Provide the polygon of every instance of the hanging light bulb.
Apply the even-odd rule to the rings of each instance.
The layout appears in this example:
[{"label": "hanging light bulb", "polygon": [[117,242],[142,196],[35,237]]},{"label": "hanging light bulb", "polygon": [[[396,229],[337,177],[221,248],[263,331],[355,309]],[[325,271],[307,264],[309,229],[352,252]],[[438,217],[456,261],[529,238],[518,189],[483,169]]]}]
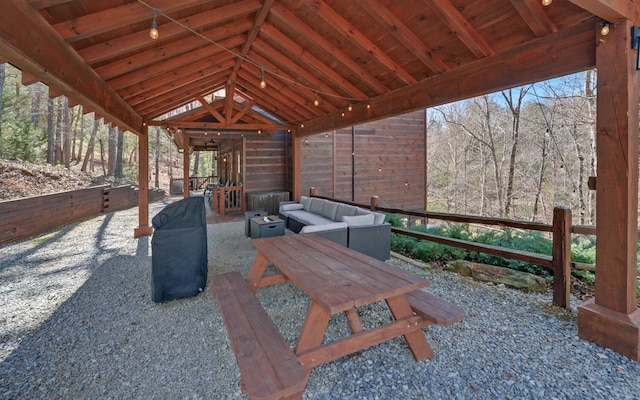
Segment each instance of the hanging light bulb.
[{"label": "hanging light bulb", "polygon": [[262,132],[262,129],[258,129],[257,132],[259,136]]},{"label": "hanging light bulb", "polygon": [[315,97],[313,103],[315,107],[318,107],[320,103],[318,97],[318,92],[316,91]]},{"label": "hanging light bulb", "polygon": [[603,36],[605,36],[609,34],[610,30],[610,23],[606,21],[605,20],[602,24],[601,30],[600,33]]},{"label": "hanging light bulb", "polygon": [[350,100],[349,103],[347,110],[350,112],[354,109],[353,108]]},{"label": "hanging light bulb", "polygon": [[159,38],[158,25],[156,19],[156,18],[159,13],[159,12],[156,8],[154,11],[154,15],[153,20],[151,24],[151,28],[149,32],[151,39],[155,40]]},{"label": "hanging light bulb", "polygon": [[265,89],[267,86],[267,84],[265,80],[264,73],[264,69],[265,68],[261,67],[261,80],[259,84],[259,85],[261,89]]},{"label": "hanging light bulb", "polygon": [[542,0],[542,4],[543,6],[547,6],[551,4],[552,2],[552,0]]}]

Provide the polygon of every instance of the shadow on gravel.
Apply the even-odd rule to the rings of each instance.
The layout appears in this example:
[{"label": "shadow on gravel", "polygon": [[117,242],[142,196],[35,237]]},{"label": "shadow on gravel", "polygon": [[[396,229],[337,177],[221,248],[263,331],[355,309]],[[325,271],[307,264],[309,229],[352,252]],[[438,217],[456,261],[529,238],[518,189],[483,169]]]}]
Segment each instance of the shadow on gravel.
[{"label": "shadow on gravel", "polygon": [[[237,372],[234,361],[228,349],[228,340],[209,286],[199,296],[160,304],[151,301],[151,260],[148,255],[148,240],[139,240],[137,256],[118,255],[108,259],[96,268],[91,277],[36,330],[27,335],[20,345],[0,366],[0,398],[97,398],[106,396],[117,398],[172,398],[179,397],[218,398],[215,388],[225,384],[234,385],[239,381],[228,378]],[[226,393],[239,393],[236,386],[223,388]]]}]

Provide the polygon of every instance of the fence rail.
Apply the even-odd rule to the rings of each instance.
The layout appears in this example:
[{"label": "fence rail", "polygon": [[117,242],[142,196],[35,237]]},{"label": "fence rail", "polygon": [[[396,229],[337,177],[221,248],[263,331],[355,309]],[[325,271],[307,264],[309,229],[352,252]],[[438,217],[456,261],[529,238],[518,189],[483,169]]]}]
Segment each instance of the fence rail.
[{"label": "fence rail", "polygon": [[571,226],[571,209],[564,207],[554,207],[553,224],[510,220],[506,219],[410,210],[378,206],[378,196],[372,196],[370,204],[364,204],[316,195],[313,187],[309,191],[310,196],[317,197],[370,209],[374,211],[455,222],[498,226],[552,233],[552,256],[517,250],[458,239],[454,239],[400,228],[392,227],[392,232],[413,237],[474,251],[497,255],[506,258],[523,261],[551,268],[553,272],[553,303],[566,309],[569,305],[571,268],[595,271],[595,265],[573,262],[569,259],[571,254],[570,247],[572,234],[584,234],[595,235],[595,226]]}]

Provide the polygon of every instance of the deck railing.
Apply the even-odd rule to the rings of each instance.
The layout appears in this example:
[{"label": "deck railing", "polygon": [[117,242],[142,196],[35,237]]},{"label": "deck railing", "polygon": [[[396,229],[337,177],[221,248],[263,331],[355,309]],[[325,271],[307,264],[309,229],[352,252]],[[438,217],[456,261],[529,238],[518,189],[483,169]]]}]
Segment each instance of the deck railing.
[{"label": "deck railing", "polygon": [[221,215],[233,212],[241,212],[243,209],[242,201],[243,195],[243,186],[229,186],[217,187],[217,186],[212,189],[212,196],[211,205],[214,210]]},{"label": "deck railing", "polygon": [[364,204],[316,195],[313,187],[309,194],[313,197],[317,197],[370,209],[376,211],[428,219],[516,228],[527,230],[546,232],[552,234],[552,255],[541,254],[445,237],[419,232],[397,227],[392,227],[392,232],[417,238],[474,251],[497,255],[501,257],[523,261],[551,268],[553,272],[553,304],[565,308],[569,307],[570,283],[571,268],[595,271],[595,265],[571,262],[571,233],[595,235],[595,227],[581,226],[571,226],[571,210],[566,207],[558,206],[554,208],[552,224],[512,220],[506,219],[410,210],[398,208],[382,207],[378,204],[379,200],[377,196],[372,196],[370,204]]}]

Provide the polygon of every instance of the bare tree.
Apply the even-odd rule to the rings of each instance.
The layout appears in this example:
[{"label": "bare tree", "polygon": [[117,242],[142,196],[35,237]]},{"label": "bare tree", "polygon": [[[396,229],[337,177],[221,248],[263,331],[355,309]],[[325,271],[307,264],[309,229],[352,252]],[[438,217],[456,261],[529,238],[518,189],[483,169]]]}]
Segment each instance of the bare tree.
[{"label": "bare tree", "polygon": [[98,130],[99,125],[99,121],[96,119],[94,122],[94,126],[89,140],[85,157],[82,164],[81,171],[85,172],[87,171],[87,167],[88,161],[92,159],[92,156],[94,152],[94,148],[95,140]]},{"label": "bare tree", "polygon": [[117,129],[117,143],[116,156],[114,174],[115,178],[123,178],[123,156],[124,138],[124,134],[121,129]]}]

